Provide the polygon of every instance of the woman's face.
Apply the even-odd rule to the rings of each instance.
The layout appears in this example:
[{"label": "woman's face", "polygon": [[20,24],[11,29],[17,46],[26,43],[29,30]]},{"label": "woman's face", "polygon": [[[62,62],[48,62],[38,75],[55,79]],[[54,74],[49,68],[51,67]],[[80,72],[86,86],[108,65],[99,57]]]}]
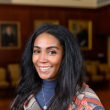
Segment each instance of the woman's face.
[{"label": "woman's face", "polygon": [[32,60],[36,70],[37,71],[39,76],[41,79],[50,80],[54,80],[58,78],[58,75],[57,74],[60,67],[63,55],[63,49],[61,45],[60,44],[58,39],[52,35],[47,33],[43,33],[39,35],[38,36],[35,40],[34,42],[33,53]]}]

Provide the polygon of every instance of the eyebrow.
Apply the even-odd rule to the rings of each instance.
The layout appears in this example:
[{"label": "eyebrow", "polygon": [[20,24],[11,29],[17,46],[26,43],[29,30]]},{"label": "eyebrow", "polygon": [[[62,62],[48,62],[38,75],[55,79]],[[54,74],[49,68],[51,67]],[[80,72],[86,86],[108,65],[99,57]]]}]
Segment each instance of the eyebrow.
[{"label": "eyebrow", "polygon": [[[51,46],[46,48],[47,49],[55,48],[59,50],[59,48],[55,46]],[[34,48],[36,48],[40,49],[42,48],[38,46],[34,46]]]},{"label": "eyebrow", "polygon": [[38,46],[34,46],[33,48],[37,48],[42,49]]}]

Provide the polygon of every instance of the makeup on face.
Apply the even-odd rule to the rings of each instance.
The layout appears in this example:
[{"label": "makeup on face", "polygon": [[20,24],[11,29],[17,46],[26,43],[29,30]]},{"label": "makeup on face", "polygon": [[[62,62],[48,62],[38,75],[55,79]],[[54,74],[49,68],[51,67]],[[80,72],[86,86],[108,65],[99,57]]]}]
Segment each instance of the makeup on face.
[{"label": "makeup on face", "polygon": [[61,45],[60,44],[59,40],[54,36],[45,32],[46,33],[43,33],[37,36],[37,37],[34,42],[33,52],[32,59],[33,63],[38,74],[41,79],[50,80],[54,80],[58,78],[58,75],[57,74],[61,64],[63,56],[63,49]]}]

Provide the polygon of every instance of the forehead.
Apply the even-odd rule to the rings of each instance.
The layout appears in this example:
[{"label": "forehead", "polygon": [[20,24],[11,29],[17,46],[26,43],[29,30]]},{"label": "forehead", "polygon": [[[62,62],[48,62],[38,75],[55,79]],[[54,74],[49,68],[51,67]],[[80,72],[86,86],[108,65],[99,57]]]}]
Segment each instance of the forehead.
[{"label": "forehead", "polygon": [[55,45],[60,46],[60,43],[58,39],[54,36],[50,34],[46,33],[41,33],[43,34],[38,35],[34,42],[34,45],[44,45],[51,46]]}]

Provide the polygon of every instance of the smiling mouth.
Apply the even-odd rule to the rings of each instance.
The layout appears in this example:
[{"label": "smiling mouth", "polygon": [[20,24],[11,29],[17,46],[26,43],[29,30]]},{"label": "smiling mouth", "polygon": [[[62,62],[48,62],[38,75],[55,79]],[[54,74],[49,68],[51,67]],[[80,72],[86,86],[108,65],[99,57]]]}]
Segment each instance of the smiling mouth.
[{"label": "smiling mouth", "polygon": [[53,67],[40,67],[40,69],[45,70],[52,68]]}]

